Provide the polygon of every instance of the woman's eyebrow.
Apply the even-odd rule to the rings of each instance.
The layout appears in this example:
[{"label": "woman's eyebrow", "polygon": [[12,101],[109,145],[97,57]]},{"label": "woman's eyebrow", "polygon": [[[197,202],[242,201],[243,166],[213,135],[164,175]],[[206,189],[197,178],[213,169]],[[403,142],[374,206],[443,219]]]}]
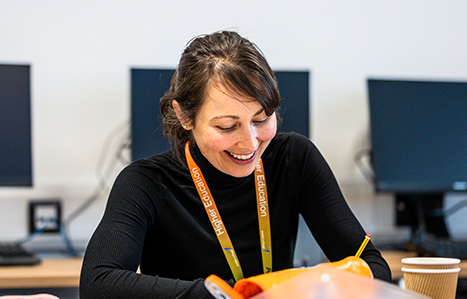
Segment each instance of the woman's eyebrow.
[{"label": "woman's eyebrow", "polygon": [[211,119],[211,121],[214,121],[219,119],[228,118],[235,119],[239,119],[239,117],[235,115],[223,115],[221,116],[217,116]]},{"label": "woman's eyebrow", "polygon": [[[211,121],[214,121],[219,119],[226,118],[235,119],[235,120],[239,119],[239,116],[235,115],[220,115],[222,116],[217,116],[211,119]],[[264,108],[259,108],[261,109],[257,111],[253,116],[256,116],[261,114],[264,110]]]},{"label": "woman's eyebrow", "polygon": [[255,116],[257,116],[261,114],[262,112],[263,114],[264,108],[259,108],[261,109],[257,111],[254,115]]}]

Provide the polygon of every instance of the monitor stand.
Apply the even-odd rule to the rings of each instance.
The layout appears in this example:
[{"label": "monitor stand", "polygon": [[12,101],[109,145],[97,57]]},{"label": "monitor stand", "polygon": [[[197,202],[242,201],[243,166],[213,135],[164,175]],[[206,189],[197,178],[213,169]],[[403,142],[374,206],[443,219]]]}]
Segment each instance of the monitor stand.
[{"label": "monitor stand", "polygon": [[443,209],[444,197],[444,193],[432,193],[428,194],[396,194],[396,224],[399,226],[410,226],[412,230],[412,238],[417,234],[427,234],[437,238],[449,238],[449,234],[444,217]]}]

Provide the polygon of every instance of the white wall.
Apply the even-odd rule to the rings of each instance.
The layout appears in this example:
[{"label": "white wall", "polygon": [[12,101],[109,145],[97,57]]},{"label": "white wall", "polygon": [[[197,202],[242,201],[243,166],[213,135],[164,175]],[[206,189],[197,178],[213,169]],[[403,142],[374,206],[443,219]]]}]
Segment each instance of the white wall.
[{"label": "white wall", "polygon": [[[0,189],[0,239],[13,239],[25,236],[27,200],[60,197],[64,202],[64,215],[68,215],[91,194],[98,181],[96,173],[100,153],[111,133],[129,120],[129,67],[175,67],[180,54],[189,39],[196,35],[223,29],[234,29],[260,46],[275,69],[309,69],[312,73],[312,138],[327,159],[339,180],[348,190],[350,204],[369,231],[396,236],[400,231],[393,228],[388,209],[393,209],[390,199],[374,199],[370,189],[352,159],[358,150],[368,146],[368,117],[365,81],[367,76],[467,80],[467,17],[467,2],[462,0],[391,0],[354,0],[220,1],[90,0],[70,1],[48,0],[0,0],[0,63],[28,63],[32,64],[33,132],[35,186],[31,189]],[[101,217],[105,202],[104,195],[71,225],[72,238],[87,240]],[[120,130],[109,152],[114,152],[116,145],[129,132],[126,128]],[[115,171],[105,177],[112,181]]]}]

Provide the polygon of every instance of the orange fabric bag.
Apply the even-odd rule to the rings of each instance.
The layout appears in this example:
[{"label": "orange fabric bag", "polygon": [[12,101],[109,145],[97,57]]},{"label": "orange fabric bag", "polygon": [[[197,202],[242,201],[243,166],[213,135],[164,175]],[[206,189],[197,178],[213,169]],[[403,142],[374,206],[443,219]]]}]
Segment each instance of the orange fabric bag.
[{"label": "orange fabric bag", "polygon": [[[313,271],[322,265],[332,266],[339,269],[368,277],[373,278],[372,272],[366,262],[360,258],[355,256],[351,256],[339,261],[331,263],[319,264],[312,267],[288,269],[246,278],[237,281],[233,288],[220,278],[214,275],[209,276],[206,280],[205,284],[209,291],[217,298],[222,298],[243,299],[250,298],[281,283],[308,271]],[[221,297],[222,292],[229,297]],[[218,296],[214,295],[213,292],[217,292]]]}]

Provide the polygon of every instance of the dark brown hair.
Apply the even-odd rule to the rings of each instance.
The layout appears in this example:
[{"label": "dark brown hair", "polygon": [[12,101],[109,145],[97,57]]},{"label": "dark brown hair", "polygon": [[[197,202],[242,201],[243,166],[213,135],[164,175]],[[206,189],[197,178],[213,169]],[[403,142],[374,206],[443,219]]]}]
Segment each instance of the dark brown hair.
[{"label": "dark brown hair", "polygon": [[196,117],[205,100],[210,87],[217,84],[221,85],[234,94],[247,96],[258,101],[264,109],[266,114],[270,116],[280,108],[280,98],[276,80],[273,72],[261,51],[257,46],[235,32],[229,31],[222,31],[194,38],[188,45],[182,54],[180,61],[171,82],[171,87],[160,100],[160,110],[163,118],[162,123],[165,136],[174,142],[175,147],[183,146],[192,136],[191,132],[184,129],[177,117],[172,105],[173,100],[177,100],[188,124],[194,128]]}]

